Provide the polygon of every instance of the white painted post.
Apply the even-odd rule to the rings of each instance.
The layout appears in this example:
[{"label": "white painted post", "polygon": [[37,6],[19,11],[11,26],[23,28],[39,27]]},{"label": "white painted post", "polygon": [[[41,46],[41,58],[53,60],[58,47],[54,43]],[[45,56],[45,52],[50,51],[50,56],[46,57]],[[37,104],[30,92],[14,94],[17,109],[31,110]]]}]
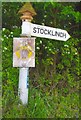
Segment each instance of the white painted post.
[{"label": "white painted post", "polygon": [[[20,100],[21,100],[23,104],[27,104],[28,102],[28,89],[29,83],[28,85],[29,75],[29,68],[20,68],[19,75],[19,87],[18,94],[20,98]],[[25,37],[30,36],[32,36],[30,34],[30,30],[31,30],[29,26],[26,25],[28,25],[27,22],[29,21],[26,20],[24,21],[22,21],[22,32],[21,36],[27,36]]]},{"label": "white painted post", "polygon": [[[23,37],[27,37],[28,38],[29,37],[30,39],[31,35],[31,26],[29,22],[31,22],[33,18],[32,16],[36,15],[36,13],[33,8],[31,4],[27,2],[19,11],[18,13],[22,14],[23,15],[19,18],[22,20],[22,32],[21,36]],[[29,72],[29,68],[20,68],[19,75],[19,87],[18,94],[20,98],[20,100],[21,100],[23,104],[27,104],[28,102],[28,86]]]},{"label": "white painted post", "polygon": [[19,92],[18,93],[20,97],[20,101],[21,100],[23,104],[27,104],[28,102],[28,87],[29,73],[29,68],[20,68],[19,75]]}]

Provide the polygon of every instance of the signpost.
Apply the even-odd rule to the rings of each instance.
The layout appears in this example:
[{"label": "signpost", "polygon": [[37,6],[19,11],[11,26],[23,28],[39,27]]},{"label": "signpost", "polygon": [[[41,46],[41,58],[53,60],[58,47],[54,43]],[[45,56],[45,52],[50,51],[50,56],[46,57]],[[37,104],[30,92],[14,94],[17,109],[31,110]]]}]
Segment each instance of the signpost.
[{"label": "signpost", "polygon": [[[70,37],[70,36],[66,30],[64,30],[56,28],[44,26],[30,23],[29,22],[25,22],[23,26],[25,26],[25,32],[29,32],[29,33],[33,36],[45,38],[53,39],[63,41],[67,41]],[[27,25],[29,29],[29,31],[27,29]]]},{"label": "signpost", "polygon": [[13,67],[20,67],[19,76],[19,87],[18,94],[23,104],[27,104],[28,102],[28,87],[29,71],[29,67],[35,67],[35,38],[33,37],[31,37],[31,35],[34,36],[46,38],[59,40],[64,41],[68,40],[70,37],[70,36],[67,32],[67,31],[61,29],[49,27],[35,24],[32,24],[31,22],[33,18],[32,16],[36,15],[36,13],[30,3],[26,3],[20,10],[19,13],[22,14],[23,14],[20,18],[22,21],[22,31],[21,38],[14,38],[13,41]]},{"label": "signpost", "polygon": [[31,22],[33,18],[32,16],[36,15],[36,13],[30,3],[26,3],[19,11],[18,13],[23,15],[19,18],[22,20],[22,29],[21,38],[14,38],[13,41],[13,67],[20,67],[19,74],[19,83],[18,94],[23,104],[27,104],[28,102],[28,89],[29,83],[28,85],[29,75],[29,67],[35,67],[35,38],[31,37],[31,35],[29,31],[30,30],[29,26],[26,25],[26,27],[23,25],[27,23],[27,22]]}]

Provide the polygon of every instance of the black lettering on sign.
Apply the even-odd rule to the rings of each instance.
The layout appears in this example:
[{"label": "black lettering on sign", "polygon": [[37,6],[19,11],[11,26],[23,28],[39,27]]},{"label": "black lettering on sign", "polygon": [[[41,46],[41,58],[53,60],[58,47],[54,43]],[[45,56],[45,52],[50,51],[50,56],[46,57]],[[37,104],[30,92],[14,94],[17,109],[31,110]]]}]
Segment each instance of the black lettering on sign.
[{"label": "black lettering on sign", "polygon": [[66,33],[61,32],[57,31],[55,31],[51,30],[38,27],[34,27],[33,29],[33,33],[37,33],[47,35],[59,37],[63,37],[66,38]]},{"label": "black lettering on sign", "polygon": [[44,30],[42,29],[40,29],[40,33],[43,34],[44,32]]},{"label": "black lettering on sign", "polygon": [[64,37],[64,33],[60,32],[60,37]]},{"label": "black lettering on sign", "polygon": [[55,36],[58,36],[59,38],[60,34],[60,33],[56,31],[55,32]]},{"label": "black lettering on sign", "polygon": [[34,27],[33,30],[34,33],[36,33],[36,27]]},{"label": "black lettering on sign", "polygon": [[55,36],[55,34],[53,30],[52,32],[52,36]]},{"label": "black lettering on sign", "polygon": [[59,37],[65,37],[66,39],[66,34],[62,33],[64,32],[59,32],[55,31],[55,35]]},{"label": "black lettering on sign", "polygon": [[51,35],[51,30],[48,30],[48,34]]},{"label": "black lettering on sign", "polygon": [[64,34],[64,35],[66,39],[66,34]]},{"label": "black lettering on sign", "polygon": [[60,37],[64,37],[64,33],[60,32]]},{"label": "black lettering on sign", "polygon": [[48,34],[47,31],[47,29],[45,29],[44,32],[45,35]]},{"label": "black lettering on sign", "polygon": [[36,33],[41,33],[39,32],[40,28],[36,28],[38,29],[38,32]]}]

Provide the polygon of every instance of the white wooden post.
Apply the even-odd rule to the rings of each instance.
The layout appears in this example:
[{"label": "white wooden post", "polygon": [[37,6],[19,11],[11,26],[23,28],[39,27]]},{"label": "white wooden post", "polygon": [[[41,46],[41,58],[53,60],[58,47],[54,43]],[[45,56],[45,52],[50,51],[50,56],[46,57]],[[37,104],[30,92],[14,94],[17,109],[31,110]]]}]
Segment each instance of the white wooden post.
[{"label": "white wooden post", "polygon": [[[21,100],[23,104],[27,104],[28,102],[28,90],[29,82],[28,84],[29,76],[29,68],[20,68],[19,75],[19,85],[18,94],[20,98],[20,100]],[[29,36],[27,37],[31,36],[30,33],[31,29],[29,25],[28,23],[27,25],[28,21],[26,20],[23,21],[22,19],[22,32],[21,36],[25,36],[23,37],[27,36],[25,37]]]},{"label": "white wooden post", "polygon": [[20,97],[20,101],[21,100],[23,104],[27,104],[28,102],[28,87],[29,73],[29,68],[20,68],[19,75],[19,89],[18,93]]},{"label": "white wooden post", "polygon": [[[31,4],[28,2],[19,10],[19,12],[18,13],[23,15],[19,18],[22,20],[22,32],[21,36],[24,37],[28,37],[26,38],[31,37],[31,27],[30,23],[33,19],[32,15],[33,16],[37,14],[36,13],[33,8]],[[27,104],[28,102],[28,87],[29,73],[29,68],[20,68],[19,75],[19,85],[18,94],[20,98],[20,100],[21,100],[23,104]]]}]

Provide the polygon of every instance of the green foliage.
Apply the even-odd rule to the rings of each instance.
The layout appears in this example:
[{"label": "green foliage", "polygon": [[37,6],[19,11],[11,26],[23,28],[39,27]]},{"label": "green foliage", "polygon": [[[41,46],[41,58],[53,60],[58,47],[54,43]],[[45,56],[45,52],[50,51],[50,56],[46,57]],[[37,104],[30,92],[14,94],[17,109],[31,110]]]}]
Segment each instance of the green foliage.
[{"label": "green foliage", "polygon": [[[79,116],[79,88],[80,78],[79,80],[81,66],[80,61],[80,43],[81,39],[80,37],[81,33],[79,29],[78,28],[79,24],[81,21],[81,13],[78,11],[76,11],[76,7],[77,3],[61,3],[47,2],[39,3],[35,2],[31,4],[34,6],[34,7],[37,13],[33,21],[35,23],[46,25],[53,27],[61,28],[67,30],[71,36],[69,40],[65,42],[53,40],[42,38],[36,38],[36,67],[34,68],[30,68],[30,77],[29,100],[28,105],[24,106],[22,104],[17,95],[18,87],[19,70],[18,68],[14,68],[12,67],[13,45],[13,37],[19,37],[21,33],[20,22],[19,17],[17,14],[18,9],[25,3],[3,3],[2,8],[3,6],[3,12],[2,10],[3,16],[3,20],[2,41],[2,58],[3,62],[2,66],[3,72],[2,78],[3,82],[3,118],[78,118]],[[12,18],[10,22],[9,23],[10,18]],[[13,17],[12,15],[13,12]]]}]

